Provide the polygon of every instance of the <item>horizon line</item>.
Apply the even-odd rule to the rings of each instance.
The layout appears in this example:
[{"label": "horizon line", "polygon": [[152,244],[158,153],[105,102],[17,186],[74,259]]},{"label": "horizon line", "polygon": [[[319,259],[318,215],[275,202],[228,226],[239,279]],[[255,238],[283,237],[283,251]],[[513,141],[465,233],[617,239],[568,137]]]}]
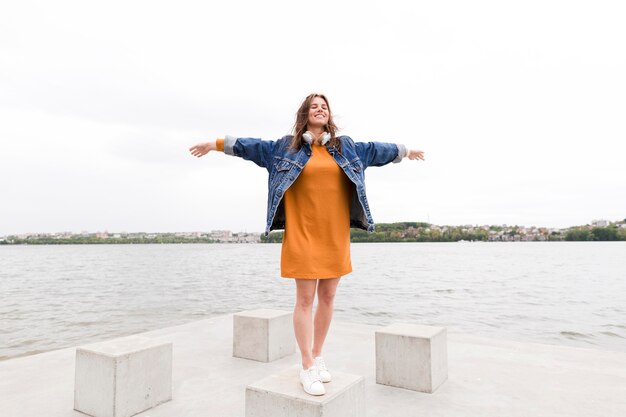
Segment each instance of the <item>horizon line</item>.
[{"label": "horizon line", "polygon": [[[63,233],[68,234],[95,234],[99,233],[116,234],[127,234],[138,233],[161,234],[184,233],[194,233],[225,232],[237,233],[260,234],[264,234],[264,231],[250,231],[244,230],[234,231],[230,229],[192,230],[194,231],[117,231],[109,232],[107,228],[106,230],[90,231],[85,230],[77,231],[70,231],[66,230],[62,231],[46,232],[29,232],[13,233],[0,235],[0,238],[19,235],[38,235],[59,234]],[[572,225],[564,227],[544,226],[538,226],[534,225],[528,226],[517,224],[459,224],[455,225],[445,224],[438,224],[422,221],[409,221],[383,222],[375,223],[375,225],[406,223],[424,223],[432,226],[433,225],[441,227],[462,227],[466,226],[471,227],[493,226],[502,227],[535,228],[550,229],[557,229],[561,230],[575,227],[594,226],[594,223],[607,222],[606,226],[595,226],[598,227],[605,227],[612,224],[622,224],[626,223],[626,218],[614,221],[602,219],[593,220],[589,223],[581,225]]]}]

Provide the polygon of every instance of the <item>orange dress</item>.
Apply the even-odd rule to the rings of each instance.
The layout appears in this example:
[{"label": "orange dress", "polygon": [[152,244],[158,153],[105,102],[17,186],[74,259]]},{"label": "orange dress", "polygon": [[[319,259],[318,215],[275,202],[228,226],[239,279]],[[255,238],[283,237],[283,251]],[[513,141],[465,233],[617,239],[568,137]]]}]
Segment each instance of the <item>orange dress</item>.
[{"label": "orange dress", "polygon": [[285,232],[283,238],[281,258],[281,276],[285,278],[298,278],[315,279],[338,278],[352,271],[350,252],[350,205],[353,189],[352,183],[328,152],[325,146],[313,144],[311,157],[298,177],[285,193],[284,197],[285,219]]}]

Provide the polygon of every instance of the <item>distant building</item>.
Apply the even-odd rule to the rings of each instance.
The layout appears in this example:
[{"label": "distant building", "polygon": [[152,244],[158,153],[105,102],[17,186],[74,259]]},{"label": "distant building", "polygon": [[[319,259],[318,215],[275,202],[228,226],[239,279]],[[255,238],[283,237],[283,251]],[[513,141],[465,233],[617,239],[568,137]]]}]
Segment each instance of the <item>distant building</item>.
[{"label": "distant building", "polygon": [[232,232],[229,230],[214,230],[209,233],[209,236],[211,239],[223,241],[229,241],[232,237]]},{"label": "distant building", "polygon": [[232,242],[243,243],[256,243],[260,242],[260,233],[251,233],[239,232],[241,233],[234,234],[231,239],[230,241]]},{"label": "distant building", "polygon": [[610,223],[606,220],[593,220],[591,224],[595,227],[607,227],[609,224]]}]

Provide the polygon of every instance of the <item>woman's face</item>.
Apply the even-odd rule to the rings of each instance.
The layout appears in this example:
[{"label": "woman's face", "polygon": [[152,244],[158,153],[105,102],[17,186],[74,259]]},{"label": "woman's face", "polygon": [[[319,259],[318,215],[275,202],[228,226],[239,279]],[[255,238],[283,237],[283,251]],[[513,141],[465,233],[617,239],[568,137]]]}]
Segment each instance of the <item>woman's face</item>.
[{"label": "woman's face", "polygon": [[319,97],[314,97],[309,108],[308,119],[307,123],[308,127],[324,127],[328,123],[329,117],[329,113],[328,106],[326,102],[323,98]]}]

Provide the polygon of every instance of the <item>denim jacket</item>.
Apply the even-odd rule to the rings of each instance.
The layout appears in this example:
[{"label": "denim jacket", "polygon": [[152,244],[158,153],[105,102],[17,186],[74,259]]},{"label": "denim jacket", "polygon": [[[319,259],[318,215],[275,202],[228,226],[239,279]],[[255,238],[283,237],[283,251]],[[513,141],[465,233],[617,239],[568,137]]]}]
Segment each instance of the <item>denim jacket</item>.
[{"label": "denim jacket", "polygon": [[[266,168],[269,174],[268,185],[267,218],[265,236],[272,230],[285,228],[285,214],[283,202],[283,197],[288,188],[292,185],[302,171],[311,156],[311,146],[307,143],[303,143],[300,150],[289,150],[290,135],[274,141],[251,138],[237,138],[227,135],[224,141],[224,152],[229,155],[237,156],[253,162],[262,167]],[[327,145],[327,150],[354,185],[356,191],[353,195],[350,208],[350,226],[373,232],[374,226],[365,191],[364,170],[370,166],[382,166],[392,162],[400,162],[407,152],[404,145],[399,144],[376,142],[354,142],[349,136],[339,136],[342,152],[338,151],[336,147]]]}]

